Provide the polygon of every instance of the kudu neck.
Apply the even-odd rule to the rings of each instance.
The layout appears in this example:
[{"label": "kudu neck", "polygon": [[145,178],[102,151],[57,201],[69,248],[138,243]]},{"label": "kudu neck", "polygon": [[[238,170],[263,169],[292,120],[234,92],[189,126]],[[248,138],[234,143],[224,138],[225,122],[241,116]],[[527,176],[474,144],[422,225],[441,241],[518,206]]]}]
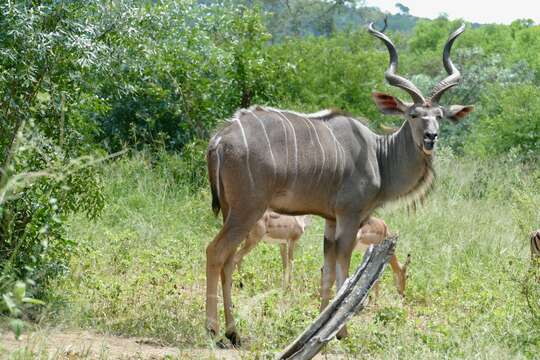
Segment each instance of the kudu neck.
[{"label": "kudu neck", "polygon": [[377,143],[377,155],[381,179],[381,196],[384,201],[395,200],[413,194],[421,188],[426,179],[431,177],[432,173],[431,162],[431,157],[426,156],[414,141],[411,127],[409,123],[405,122],[401,128],[396,132],[390,135],[379,137]]}]

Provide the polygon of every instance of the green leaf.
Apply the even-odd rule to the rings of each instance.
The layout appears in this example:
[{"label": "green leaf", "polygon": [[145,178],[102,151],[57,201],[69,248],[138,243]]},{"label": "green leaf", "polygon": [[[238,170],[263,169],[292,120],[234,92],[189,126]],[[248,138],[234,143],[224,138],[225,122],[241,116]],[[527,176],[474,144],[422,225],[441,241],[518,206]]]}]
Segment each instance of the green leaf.
[{"label": "green leaf", "polygon": [[10,313],[14,314],[17,309],[16,303],[13,300],[9,294],[3,294],[2,296],[5,304],[10,312]]},{"label": "green leaf", "polygon": [[24,282],[18,281],[17,281],[14,287],[13,292],[15,299],[18,302],[22,302],[25,297],[26,293],[26,285]]},{"label": "green leaf", "polygon": [[30,298],[26,297],[22,299],[23,304],[24,303],[28,303],[36,305],[45,305],[45,302],[38,299]]},{"label": "green leaf", "polygon": [[44,92],[38,92],[36,95],[36,100],[41,103],[46,103],[50,102],[51,98],[51,97],[48,93]]}]

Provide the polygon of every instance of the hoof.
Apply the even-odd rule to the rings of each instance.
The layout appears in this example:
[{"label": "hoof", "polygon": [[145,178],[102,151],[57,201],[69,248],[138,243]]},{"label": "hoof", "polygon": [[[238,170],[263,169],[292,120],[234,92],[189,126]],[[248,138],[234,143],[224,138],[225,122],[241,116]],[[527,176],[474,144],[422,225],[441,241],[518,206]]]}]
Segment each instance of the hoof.
[{"label": "hoof", "polygon": [[346,339],[344,338],[348,337],[348,333],[346,328],[342,328],[336,335],[336,339],[339,340]]},{"label": "hoof", "polygon": [[224,340],[222,339],[219,340],[215,342],[215,346],[220,349],[227,349],[227,346]]},{"label": "hoof", "polygon": [[217,334],[217,330],[210,327],[208,325],[206,329],[207,330],[207,334],[212,338],[214,338]]},{"label": "hoof", "polygon": [[241,345],[241,341],[240,337],[236,331],[231,331],[233,332],[226,332],[225,335],[230,341],[232,345],[236,348],[240,347]]}]

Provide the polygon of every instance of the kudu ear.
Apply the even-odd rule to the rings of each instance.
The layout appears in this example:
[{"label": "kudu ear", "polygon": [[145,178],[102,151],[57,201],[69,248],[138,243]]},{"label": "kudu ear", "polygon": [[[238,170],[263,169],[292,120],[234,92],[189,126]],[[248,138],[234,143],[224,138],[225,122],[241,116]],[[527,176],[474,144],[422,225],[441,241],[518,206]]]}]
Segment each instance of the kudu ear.
[{"label": "kudu ear", "polygon": [[383,114],[392,115],[401,115],[405,113],[409,106],[397,98],[383,93],[375,92],[372,95],[375,103],[379,109]]},{"label": "kudu ear", "polygon": [[444,116],[453,122],[456,123],[465,118],[468,114],[474,110],[474,106],[470,105],[465,106],[461,105],[452,105],[449,107],[444,109]]}]

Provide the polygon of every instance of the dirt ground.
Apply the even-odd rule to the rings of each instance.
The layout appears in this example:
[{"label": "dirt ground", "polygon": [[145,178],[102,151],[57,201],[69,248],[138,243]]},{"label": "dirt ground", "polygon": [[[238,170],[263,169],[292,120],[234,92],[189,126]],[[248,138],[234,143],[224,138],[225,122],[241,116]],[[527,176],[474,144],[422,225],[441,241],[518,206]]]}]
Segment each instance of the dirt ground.
[{"label": "dirt ground", "polygon": [[[66,359],[70,360],[87,359],[156,359],[198,359],[203,360],[207,359],[226,360],[253,359],[258,355],[233,349],[182,349],[165,346],[148,339],[113,336],[94,333],[90,331],[73,330],[46,329],[22,335],[20,339],[16,340],[12,332],[3,331],[0,335],[0,359],[16,358],[21,359]],[[334,359],[343,358],[330,355],[318,355],[315,359]],[[273,354],[269,354],[269,358],[273,358]]]},{"label": "dirt ground", "polygon": [[166,358],[179,359],[209,359],[232,360],[246,358],[245,354],[233,349],[228,350],[188,349],[180,349],[161,345],[148,339],[130,338],[98,334],[88,331],[43,330],[23,335],[17,341],[11,332],[3,332],[0,336],[0,358],[4,359],[17,354],[27,353],[28,358],[36,357],[41,358],[66,359],[72,360],[79,359],[162,359]]}]

